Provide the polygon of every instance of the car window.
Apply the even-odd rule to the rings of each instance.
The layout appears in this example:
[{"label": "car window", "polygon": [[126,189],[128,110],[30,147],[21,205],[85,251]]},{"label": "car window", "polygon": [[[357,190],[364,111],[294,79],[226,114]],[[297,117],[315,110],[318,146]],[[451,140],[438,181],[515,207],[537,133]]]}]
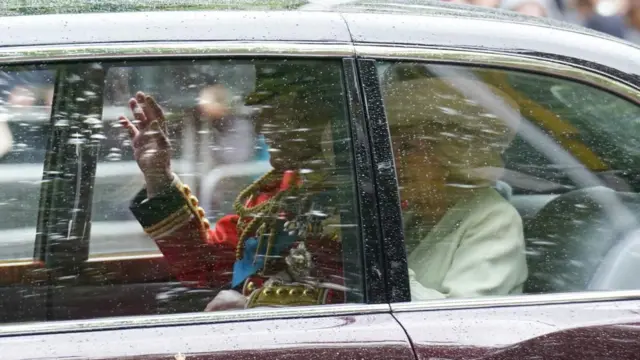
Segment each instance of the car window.
[{"label": "car window", "polygon": [[23,321],[41,321],[46,317],[45,302],[46,289],[43,285],[43,263],[36,245],[40,197],[44,174],[43,167],[49,139],[52,128],[50,118],[55,72],[52,68],[31,66],[0,66],[0,213],[3,220],[0,226],[0,323]]},{"label": "car window", "polygon": [[[91,190],[91,224],[86,255],[75,255],[68,270],[76,278],[59,286],[52,295],[54,319],[69,319],[233,309],[267,306],[290,306],[363,302],[361,257],[354,189],[355,183],[341,62],[336,61],[302,60],[199,60],[106,62],[94,65],[101,69],[101,109],[100,146],[95,152],[95,182]],[[143,125],[128,106],[139,90],[152,97],[162,112],[170,153],[171,170],[177,176],[155,196],[137,161],[130,134],[119,118],[124,115],[143,132]],[[145,147],[140,154],[155,154]]]},{"label": "car window", "polygon": [[640,283],[627,274],[640,265],[632,251],[640,246],[637,239],[620,235],[637,227],[639,204],[636,127],[640,112],[638,105],[608,92],[585,84],[548,76],[515,71],[408,63],[380,62],[378,66],[382,95],[391,137],[400,192],[412,300],[419,300],[594,290],[639,289]]},{"label": "car window", "polygon": [[2,193],[0,197],[0,210],[4,219],[0,228],[3,234],[0,243],[0,260],[25,259],[33,258],[40,186],[43,174],[43,168],[48,136],[51,130],[50,117],[53,88],[54,71],[44,68],[22,67],[1,67],[0,72],[0,170],[0,178],[2,182]]}]

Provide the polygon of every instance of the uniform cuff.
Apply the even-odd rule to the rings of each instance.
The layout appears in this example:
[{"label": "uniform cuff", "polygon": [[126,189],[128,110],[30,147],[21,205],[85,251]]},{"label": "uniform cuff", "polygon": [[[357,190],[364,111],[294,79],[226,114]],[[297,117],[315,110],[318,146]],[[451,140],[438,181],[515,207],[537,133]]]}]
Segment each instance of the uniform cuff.
[{"label": "uniform cuff", "polygon": [[173,174],[173,180],[170,186],[156,195],[152,198],[149,198],[145,187],[135,196],[130,205],[130,209],[147,234],[155,237],[173,228],[177,225],[186,222],[194,215],[202,218],[204,215],[202,210],[197,207],[198,203],[197,198],[191,194],[189,187],[181,182],[177,175]]}]

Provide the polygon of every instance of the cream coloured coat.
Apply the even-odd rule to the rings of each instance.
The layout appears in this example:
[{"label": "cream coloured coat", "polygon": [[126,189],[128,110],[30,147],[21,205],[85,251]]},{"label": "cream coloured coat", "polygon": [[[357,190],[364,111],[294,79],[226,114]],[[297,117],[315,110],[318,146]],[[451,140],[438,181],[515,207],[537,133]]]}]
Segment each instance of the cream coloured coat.
[{"label": "cream coloured coat", "polygon": [[408,256],[411,298],[414,301],[447,298],[461,298],[505,295],[522,293],[523,284],[527,277],[527,270],[522,220],[515,208],[496,191],[492,187],[475,190],[473,195],[468,197],[454,205]]}]

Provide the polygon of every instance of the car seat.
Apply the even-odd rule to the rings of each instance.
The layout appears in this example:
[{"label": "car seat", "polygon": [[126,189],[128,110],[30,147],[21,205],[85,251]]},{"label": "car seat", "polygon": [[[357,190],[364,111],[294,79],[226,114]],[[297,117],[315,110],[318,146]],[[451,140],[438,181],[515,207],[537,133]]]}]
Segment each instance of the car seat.
[{"label": "car seat", "polygon": [[640,249],[640,229],[629,233],[609,251],[595,273],[588,286],[588,290],[597,290],[601,291],[612,290],[635,290],[640,289]]},{"label": "car seat", "polygon": [[552,200],[532,219],[524,224],[529,272],[529,277],[525,285],[525,293],[545,293],[583,291],[589,289],[591,281],[598,271],[604,272],[608,271],[606,267],[601,267],[604,259],[628,227],[619,223],[620,217],[609,212],[610,200],[623,205],[622,210],[636,214],[640,207],[640,199],[637,194],[619,193],[604,187],[592,187],[569,192]]}]

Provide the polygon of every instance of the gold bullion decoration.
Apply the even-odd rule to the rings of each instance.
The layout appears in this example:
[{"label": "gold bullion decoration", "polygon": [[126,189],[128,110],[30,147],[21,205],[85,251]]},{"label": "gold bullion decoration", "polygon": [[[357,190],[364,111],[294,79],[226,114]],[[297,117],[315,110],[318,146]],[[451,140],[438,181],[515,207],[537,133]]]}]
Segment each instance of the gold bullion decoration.
[{"label": "gold bullion decoration", "polygon": [[272,307],[291,306],[300,306],[321,305],[325,303],[329,289],[321,288],[313,288],[302,285],[282,285],[278,286],[272,286],[264,287],[254,291],[248,298],[247,308],[266,306]]}]

